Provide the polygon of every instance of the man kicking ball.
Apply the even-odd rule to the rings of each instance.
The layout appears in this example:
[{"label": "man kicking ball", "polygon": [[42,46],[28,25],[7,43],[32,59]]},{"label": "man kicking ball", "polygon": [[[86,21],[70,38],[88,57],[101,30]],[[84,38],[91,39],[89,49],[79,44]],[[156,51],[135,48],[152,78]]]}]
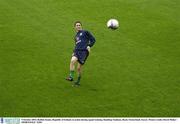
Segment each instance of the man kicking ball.
[{"label": "man kicking ball", "polygon": [[73,53],[72,56],[70,63],[70,73],[68,77],[67,76],[66,80],[71,81],[75,80],[74,79],[74,76],[75,64],[78,63],[77,67],[78,77],[77,81],[75,81],[73,86],[80,86],[80,81],[81,77],[82,67],[84,64],[86,60],[89,55],[90,51],[90,48],[94,45],[95,41],[95,39],[93,35],[88,31],[82,29],[82,23],[80,21],[76,21],[74,24],[75,29],[77,33],[76,34],[74,39],[75,41],[75,48]]}]

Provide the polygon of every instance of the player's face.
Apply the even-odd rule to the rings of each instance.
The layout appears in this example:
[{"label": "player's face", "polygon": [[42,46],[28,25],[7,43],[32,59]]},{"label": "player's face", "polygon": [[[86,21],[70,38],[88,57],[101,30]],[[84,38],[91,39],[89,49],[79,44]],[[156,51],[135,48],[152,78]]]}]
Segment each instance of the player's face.
[{"label": "player's face", "polygon": [[75,28],[75,29],[77,32],[81,30],[82,30],[82,28],[81,23],[76,23]]}]

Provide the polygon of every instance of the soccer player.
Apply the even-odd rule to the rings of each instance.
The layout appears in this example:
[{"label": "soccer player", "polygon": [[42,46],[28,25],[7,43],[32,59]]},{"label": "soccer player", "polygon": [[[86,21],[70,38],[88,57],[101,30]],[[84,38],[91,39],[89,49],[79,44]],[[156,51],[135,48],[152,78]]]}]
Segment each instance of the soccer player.
[{"label": "soccer player", "polygon": [[74,24],[75,29],[77,33],[76,34],[74,38],[75,42],[75,46],[70,63],[70,73],[68,77],[67,76],[66,80],[71,81],[75,80],[74,79],[75,65],[77,63],[78,63],[77,68],[78,77],[77,81],[75,81],[73,86],[80,86],[80,82],[82,70],[82,66],[84,65],[86,60],[89,55],[90,51],[90,48],[94,45],[95,41],[95,39],[93,35],[88,31],[82,29],[82,23],[80,21],[76,21]]}]

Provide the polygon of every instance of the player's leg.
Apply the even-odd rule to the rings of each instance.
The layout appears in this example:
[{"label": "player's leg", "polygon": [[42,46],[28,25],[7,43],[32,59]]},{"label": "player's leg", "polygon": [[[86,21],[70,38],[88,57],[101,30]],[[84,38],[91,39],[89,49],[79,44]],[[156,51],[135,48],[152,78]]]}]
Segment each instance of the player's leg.
[{"label": "player's leg", "polygon": [[78,63],[77,70],[78,74],[78,78],[74,85],[77,86],[81,85],[80,84],[81,76],[82,72],[82,68],[86,61],[88,57],[89,53],[88,51],[81,51],[80,55],[79,53]]},{"label": "player's leg", "polygon": [[79,63],[78,64],[77,69],[78,77],[77,82],[76,80],[75,85],[80,85],[80,82],[82,70],[83,65]]},{"label": "player's leg", "polygon": [[66,78],[66,80],[71,81],[73,81],[74,75],[75,65],[78,59],[77,57],[73,56],[72,57],[70,63],[70,72],[69,77]]}]

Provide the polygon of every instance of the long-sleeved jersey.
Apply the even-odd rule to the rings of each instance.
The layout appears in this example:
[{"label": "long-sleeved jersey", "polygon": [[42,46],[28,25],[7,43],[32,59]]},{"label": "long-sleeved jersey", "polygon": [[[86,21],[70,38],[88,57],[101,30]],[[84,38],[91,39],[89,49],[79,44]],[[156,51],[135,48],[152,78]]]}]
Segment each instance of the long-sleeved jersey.
[{"label": "long-sleeved jersey", "polygon": [[88,46],[92,47],[94,45],[95,41],[95,39],[93,35],[89,32],[85,30],[79,30],[81,31],[77,32],[77,35],[76,33],[74,40],[75,38],[75,50],[86,50],[87,49],[87,45]]}]

